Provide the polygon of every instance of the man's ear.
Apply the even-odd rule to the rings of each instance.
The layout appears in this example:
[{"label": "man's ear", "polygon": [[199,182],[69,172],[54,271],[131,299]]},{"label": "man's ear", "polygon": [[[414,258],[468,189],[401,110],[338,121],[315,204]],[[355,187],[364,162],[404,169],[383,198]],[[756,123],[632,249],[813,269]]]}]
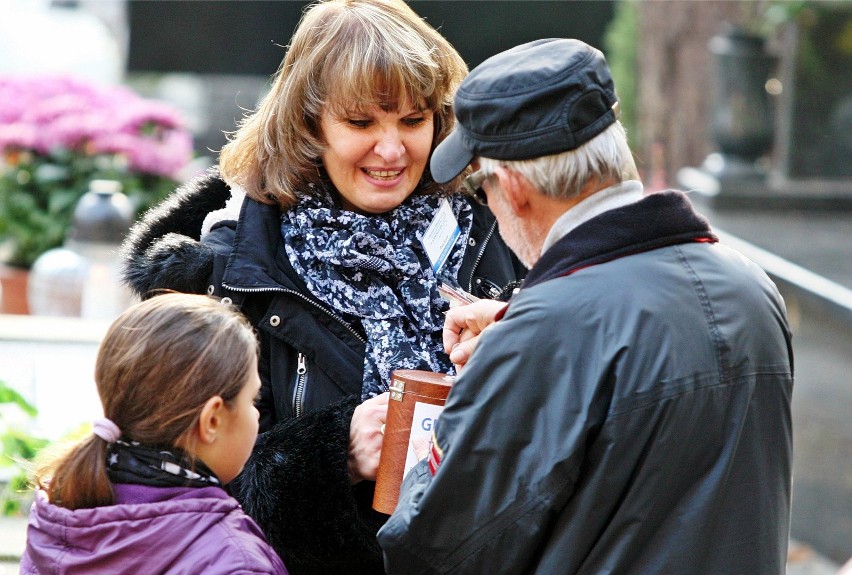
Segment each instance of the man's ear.
[{"label": "man's ear", "polygon": [[199,442],[203,444],[211,444],[215,441],[223,422],[223,411],[225,407],[224,400],[218,395],[212,397],[205,402],[200,415],[197,429]]},{"label": "man's ear", "polygon": [[514,214],[519,217],[527,214],[530,208],[530,193],[535,191],[523,175],[502,166],[495,167],[494,173],[498,180],[500,191],[504,196],[507,203]]}]

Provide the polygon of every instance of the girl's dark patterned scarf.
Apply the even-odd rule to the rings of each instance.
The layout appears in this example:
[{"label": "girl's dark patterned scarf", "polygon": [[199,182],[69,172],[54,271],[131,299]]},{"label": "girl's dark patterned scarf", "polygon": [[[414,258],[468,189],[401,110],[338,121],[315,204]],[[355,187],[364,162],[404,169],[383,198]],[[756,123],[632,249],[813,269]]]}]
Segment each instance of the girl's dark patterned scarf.
[{"label": "girl's dark patterned scarf", "polygon": [[455,284],[472,222],[472,212],[468,203],[458,194],[447,198],[462,231],[437,278],[420,240],[438,209],[441,199],[437,196],[412,194],[400,207],[380,215],[363,215],[334,207],[330,194],[326,192],[319,197],[315,194],[301,196],[298,205],[282,215],[281,229],[290,262],[314,296],[349,321],[360,321],[367,337],[362,400],[387,391],[393,369],[416,369],[452,373],[452,363],[443,351],[442,336],[444,314],[449,304],[440,297],[437,287],[440,280]]},{"label": "girl's dark patterned scarf", "polygon": [[189,461],[184,452],[176,448],[155,447],[131,441],[119,440],[109,446],[107,453],[107,470],[111,483],[138,484],[159,487],[196,487],[221,486],[219,479],[202,461],[196,459],[194,464]]}]

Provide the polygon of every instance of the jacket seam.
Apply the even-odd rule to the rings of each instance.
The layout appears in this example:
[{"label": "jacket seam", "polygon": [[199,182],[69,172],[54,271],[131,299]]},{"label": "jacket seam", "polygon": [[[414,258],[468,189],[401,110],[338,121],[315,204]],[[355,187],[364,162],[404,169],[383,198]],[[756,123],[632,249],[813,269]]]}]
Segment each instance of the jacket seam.
[{"label": "jacket seam", "polygon": [[688,275],[691,279],[708,327],[714,346],[714,352],[716,359],[716,369],[720,380],[725,381],[724,347],[725,343],[724,337],[719,329],[710,299],[700,278],[692,266],[683,250],[679,245],[674,245],[674,249],[681,263]]},{"label": "jacket seam", "polygon": [[694,393],[734,386],[766,376],[785,375],[789,373],[785,366],[778,366],[777,370],[773,369],[767,369],[755,371],[719,381],[712,381],[707,384],[691,386],[682,385],[678,388],[667,393],[643,400],[639,400],[631,405],[616,409],[610,412],[608,418],[615,418],[653,407],[663,402]]}]

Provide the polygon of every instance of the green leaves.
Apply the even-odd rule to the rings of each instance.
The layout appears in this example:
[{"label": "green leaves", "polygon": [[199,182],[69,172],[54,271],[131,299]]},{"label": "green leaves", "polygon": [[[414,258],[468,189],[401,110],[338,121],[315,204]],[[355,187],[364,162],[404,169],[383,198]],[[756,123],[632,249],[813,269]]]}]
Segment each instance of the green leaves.
[{"label": "green leaves", "polygon": [[0,380],[0,404],[15,404],[31,417],[35,417],[37,414],[37,409],[24,399],[25,398],[15,390],[10,387],[4,382]]},{"label": "green leaves", "polygon": [[0,457],[0,469],[5,468],[10,472],[4,472],[3,477],[8,479],[5,485],[0,484],[0,514],[11,515],[24,513],[31,499],[32,491],[29,480],[29,470],[33,460],[41,449],[48,445],[48,440],[33,435],[6,421],[12,406],[16,406],[32,419],[37,415],[37,410],[19,393],[0,379],[0,443],[2,447],[2,457]]},{"label": "green leaves", "polygon": [[12,162],[0,163],[0,260],[12,266],[29,268],[43,252],[62,245],[72,222],[74,208],[93,179],[109,179],[119,181],[139,215],[167,196],[177,185],[176,181],[160,176],[130,172],[125,158],[111,155],[86,156],[60,148],[47,155],[24,152],[17,154]]}]

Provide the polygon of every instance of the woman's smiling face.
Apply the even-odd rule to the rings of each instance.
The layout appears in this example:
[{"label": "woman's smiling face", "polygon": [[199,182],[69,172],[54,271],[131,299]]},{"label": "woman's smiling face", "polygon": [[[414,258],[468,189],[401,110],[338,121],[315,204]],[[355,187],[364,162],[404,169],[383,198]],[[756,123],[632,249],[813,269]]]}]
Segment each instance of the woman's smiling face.
[{"label": "woman's smiling face", "polygon": [[396,208],[413,192],[420,181],[429,159],[433,137],[433,111],[421,110],[407,102],[396,111],[385,111],[377,106],[356,112],[346,112],[327,105],[321,116],[321,129],[327,144],[322,160],[327,173],[340,195],[343,208],[365,214],[380,214]]}]

